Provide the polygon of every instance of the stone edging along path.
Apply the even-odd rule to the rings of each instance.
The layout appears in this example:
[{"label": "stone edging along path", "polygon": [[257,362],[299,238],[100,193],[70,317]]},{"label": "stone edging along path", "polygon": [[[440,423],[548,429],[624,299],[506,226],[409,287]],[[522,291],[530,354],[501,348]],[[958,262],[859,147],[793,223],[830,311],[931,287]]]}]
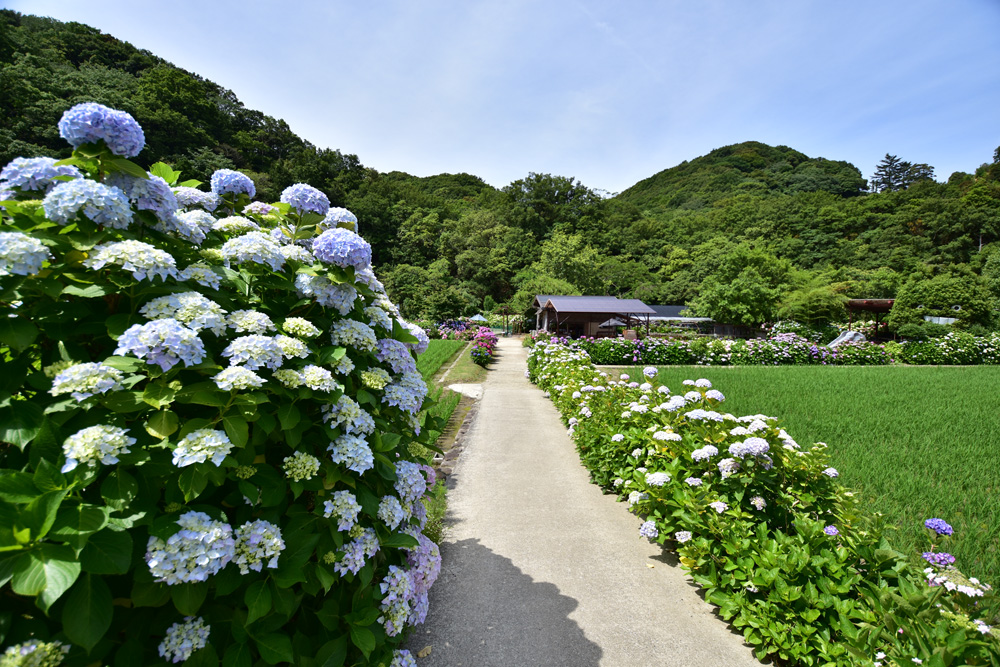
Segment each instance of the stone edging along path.
[{"label": "stone edging along path", "polygon": [[489,372],[475,416],[471,420],[451,476],[441,574],[431,592],[427,623],[416,627],[407,645],[422,667],[674,666],[737,667],[760,665],[739,634],[731,632],[667,553],[638,536],[639,520],[620,503],[590,483],[554,406],[524,376],[527,351],[516,338],[501,338],[498,359]]}]

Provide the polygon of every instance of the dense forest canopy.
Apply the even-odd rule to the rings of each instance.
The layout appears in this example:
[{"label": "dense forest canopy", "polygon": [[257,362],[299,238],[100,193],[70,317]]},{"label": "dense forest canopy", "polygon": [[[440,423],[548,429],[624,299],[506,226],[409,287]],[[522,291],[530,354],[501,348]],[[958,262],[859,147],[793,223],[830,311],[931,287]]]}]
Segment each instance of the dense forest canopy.
[{"label": "dense forest canopy", "polygon": [[937,183],[932,166],[887,154],[868,179],[851,163],[810,157],[791,148],[750,141],[718,149],[654,175],[611,198],[570,177],[533,173],[498,190],[469,173],[420,177],[365,168],[357,156],[315,146],[294,134],[285,122],[244,107],[231,91],[90,27],[1,10],[0,25],[0,165],[20,156],[68,156],[68,150],[55,129],[62,112],[74,104],[91,100],[130,112],[146,130],[150,141],[137,159],[141,163],[166,162],[189,178],[206,181],[217,168],[239,169],[255,180],[260,200],[275,201],[286,186],[305,181],[325,191],[333,204],[353,210],[374,250],[374,261],[391,296],[410,318],[442,319],[503,305],[525,312],[536,293],[601,294],[640,298],[649,303],[687,304],[700,314],[751,324],[785,315],[811,321],[828,316],[845,297],[892,297],[958,281],[991,301],[986,315],[961,322],[965,326],[995,327],[1000,281],[1000,148],[991,164],[974,165]]}]

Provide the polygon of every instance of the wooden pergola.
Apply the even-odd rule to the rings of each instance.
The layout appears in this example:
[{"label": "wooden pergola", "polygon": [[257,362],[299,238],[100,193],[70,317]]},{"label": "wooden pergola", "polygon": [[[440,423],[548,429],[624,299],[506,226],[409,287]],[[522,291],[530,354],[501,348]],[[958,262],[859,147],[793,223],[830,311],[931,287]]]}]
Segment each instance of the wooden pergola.
[{"label": "wooden pergola", "polygon": [[894,299],[849,299],[846,304],[849,316],[849,324],[848,329],[851,330],[853,326],[853,319],[855,311],[868,312],[873,314],[876,325],[876,337],[880,329],[884,324],[883,319],[885,315],[889,313],[894,303]]},{"label": "wooden pergola", "polygon": [[537,295],[534,301],[536,312],[536,329],[573,336],[597,336],[602,322],[612,318],[618,318],[629,330],[645,322],[647,335],[649,330],[649,318],[657,312],[638,299],[622,299],[606,296],[581,296]]}]

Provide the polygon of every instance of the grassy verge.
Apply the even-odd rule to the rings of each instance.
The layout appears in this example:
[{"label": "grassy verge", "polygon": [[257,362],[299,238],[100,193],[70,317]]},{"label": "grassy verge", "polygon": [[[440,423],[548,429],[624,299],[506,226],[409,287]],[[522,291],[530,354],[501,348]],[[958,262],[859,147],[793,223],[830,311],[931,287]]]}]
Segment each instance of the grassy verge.
[{"label": "grassy verge", "polygon": [[471,355],[463,348],[457,361],[445,379],[448,384],[477,384],[485,381],[487,373],[487,369],[477,365],[472,361]]},{"label": "grassy verge", "polygon": [[429,381],[445,363],[451,361],[454,356],[468,344],[464,341],[450,340],[431,340],[426,351],[417,358],[417,368],[425,381]]},{"label": "grassy verge", "polygon": [[[996,502],[1000,488],[1000,420],[1000,371],[991,367],[823,367],[787,366],[779,367],[661,367],[658,379],[676,393],[683,393],[683,379],[708,378],[726,397],[725,410],[737,415],[762,413],[778,418],[789,434],[804,446],[817,441],[825,441],[842,481],[859,492],[898,529],[894,546],[908,552],[925,551],[923,520],[939,516],[955,526],[957,540],[947,549],[956,556],[963,571],[995,584],[1000,578],[1000,503]],[[641,368],[624,370],[641,382]]]}]

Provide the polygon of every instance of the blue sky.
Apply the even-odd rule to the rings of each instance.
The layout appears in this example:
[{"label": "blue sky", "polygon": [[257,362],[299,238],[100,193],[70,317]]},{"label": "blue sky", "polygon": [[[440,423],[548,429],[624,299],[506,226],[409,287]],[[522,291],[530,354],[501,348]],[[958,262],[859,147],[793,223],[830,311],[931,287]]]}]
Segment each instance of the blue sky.
[{"label": "blue sky", "polygon": [[246,106],[286,120],[296,133],[317,145],[357,154],[364,164],[382,171],[399,170],[422,176],[445,172],[469,172],[499,187],[533,172],[576,177],[589,187],[617,192],[659,171],[726,145],[748,140],[787,145],[810,156],[853,162],[867,178],[885,153],[934,166],[939,180],[989,161],[1000,142],[1000,0],[659,0],[580,1],[294,0],[209,0],[160,3],[111,0],[6,0],[0,6],[23,12],[86,23],[232,89]]}]

